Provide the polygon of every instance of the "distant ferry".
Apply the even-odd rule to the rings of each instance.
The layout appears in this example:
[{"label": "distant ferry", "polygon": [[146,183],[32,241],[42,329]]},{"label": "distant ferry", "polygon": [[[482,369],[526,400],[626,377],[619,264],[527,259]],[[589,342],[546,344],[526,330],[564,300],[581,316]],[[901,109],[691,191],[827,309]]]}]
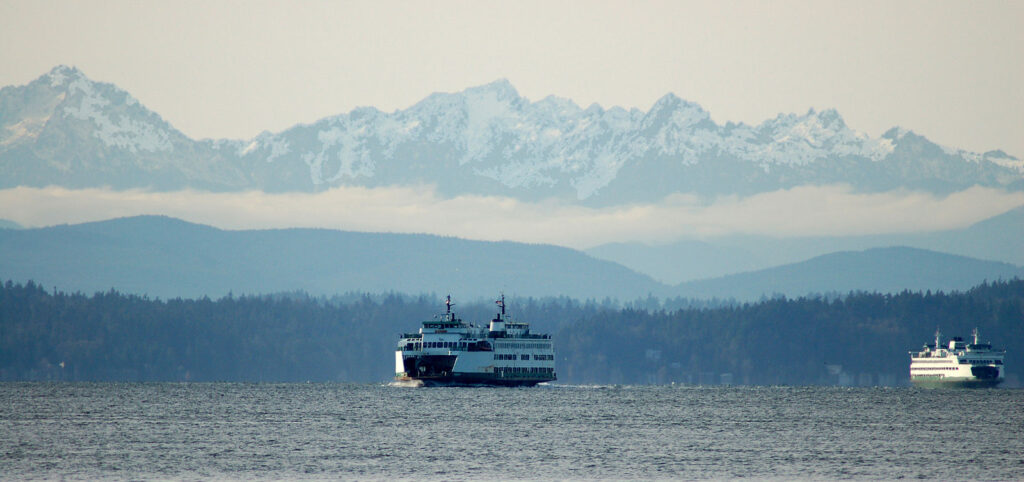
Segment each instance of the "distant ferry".
[{"label": "distant ferry", "polygon": [[961,337],[953,337],[945,347],[940,344],[940,331],[936,331],[934,344],[927,344],[919,351],[911,351],[910,378],[913,385],[923,387],[993,387],[1004,381],[1003,361],[1006,350],[994,350],[990,343],[979,343],[977,329],[973,330],[973,343],[965,343]]},{"label": "distant ferry", "polygon": [[396,381],[433,386],[470,386],[474,385],[529,386],[556,380],[553,340],[549,334],[531,334],[528,324],[505,320],[504,296],[496,302],[500,307],[499,313],[485,328],[465,323],[452,312],[451,296],[445,299],[446,312],[433,320],[423,322],[419,332],[403,334],[396,347]]}]

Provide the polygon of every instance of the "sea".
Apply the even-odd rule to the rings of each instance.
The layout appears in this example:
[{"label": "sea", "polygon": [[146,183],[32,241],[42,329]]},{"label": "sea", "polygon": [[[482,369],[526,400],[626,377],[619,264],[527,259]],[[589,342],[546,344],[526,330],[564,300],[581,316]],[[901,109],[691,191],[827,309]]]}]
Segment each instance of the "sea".
[{"label": "sea", "polygon": [[896,388],[670,386],[572,386],[555,384],[526,388],[413,388],[388,384],[110,383],[0,383],[0,480],[563,480],[626,479],[885,480],[908,479],[965,480],[1024,480],[1024,389],[967,390]]}]

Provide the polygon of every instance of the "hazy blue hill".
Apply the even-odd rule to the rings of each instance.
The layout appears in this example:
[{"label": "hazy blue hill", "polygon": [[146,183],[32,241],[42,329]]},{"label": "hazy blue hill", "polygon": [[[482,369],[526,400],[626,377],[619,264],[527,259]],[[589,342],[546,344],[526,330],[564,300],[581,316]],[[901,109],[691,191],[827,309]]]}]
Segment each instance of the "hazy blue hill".
[{"label": "hazy blue hill", "polygon": [[598,246],[587,250],[589,255],[621,264],[663,282],[671,284],[724,276],[800,262],[822,255],[842,251],[857,251],[880,247],[906,246],[985,260],[1003,262],[1024,267],[1024,211],[1021,207],[979,222],[966,228],[932,233],[833,237],[812,237],[778,238],[745,235],[727,236],[705,241],[685,240],[665,245],[652,246],[641,243],[615,243]]},{"label": "hazy blue hill", "polygon": [[939,233],[920,235],[916,245],[920,247],[988,260],[1002,261],[1024,266],[1024,206],[980,222],[962,230]]},{"label": "hazy blue hill", "polygon": [[613,261],[650,276],[661,282],[673,284],[698,279],[710,278],[760,269],[768,265],[762,257],[744,248],[723,243],[717,243],[695,240],[684,240],[672,244],[651,246],[640,242],[614,243],[602,245],[586,250],[588,254],[598,258]]},{"label": "hazy blue hill", "polygon": [[909,248],[889,248],[829,254],[794,264],[700,281],[687,282],[673,288],[620,265],[562,247],[505,242],[483,242],[427,235],[362,233],[317,229],[227,231],[166,217],[142,216],[91,223],[19,230],[0,230],[0,278],[18,281],[34,280],[44,286],[89,293],[111,289],[159,297],[193,297],[303,290],[313,294],[334,294],[348,292],[456,293],[460,298],[490,297],[499,291],[518,296],[567,296],[584,299],[609,297],[624,301],[652,295],[749,299],[779,293],[796,296],[817,292],[932,290],[965,289],[986,280],[1024,276],[1024,270],[1013,265]]},{"label": "hazy blue hill", "polygon": [[816,293],[861,291],[876,292],[966,290],[987,280],[1024,278],[1024,269],[1010,264],[982,260],[907,247],[893,247],[834,253],[817,257],[803,262],[767,269],[706,280],[688,282],[678,285],[678,295],[690,297],[734,297],[743,301],[779,294],[793,297]]},{"label": "hazy blue hill", "polygon": [[360,233],[318,229],[227,231],[166,217],[145,216],[37,229],[0,231],[0,273],[4,279],[35,280],[44,286],[58,286],[61,290],[104,291],[113,288],[123,291],[162,297],[220,296],[232,291],[238,294],[304,290],[314,294],[332,294],[350,291],[424,293],[452,293],[462,297],[492,297],[499,291],[522,296],[564,295],[581,298],[610,296],[625,299],[664,293],[667,287],[619,265],[594,258],[567,248],[506,242],[483,242],[424,235]]},{"label": "hazy blue hill", "polygon": [[5,219],[0,219],[0,229],[22,229],[23,227],[18,223]]}]

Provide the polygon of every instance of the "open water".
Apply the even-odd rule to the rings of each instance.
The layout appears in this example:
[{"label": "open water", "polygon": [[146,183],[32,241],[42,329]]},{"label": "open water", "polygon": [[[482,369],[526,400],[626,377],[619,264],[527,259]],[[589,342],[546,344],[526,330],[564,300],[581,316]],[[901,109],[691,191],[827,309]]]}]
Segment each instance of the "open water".
[{"label": "open water", "polygon": [[715,479],[728,478],[793,479],[1024,479],[1024,390],[925,390],[908,388],[543,386],[531,388],[405,388],[381,384],[89,383],[0,383],[0,479]]}]

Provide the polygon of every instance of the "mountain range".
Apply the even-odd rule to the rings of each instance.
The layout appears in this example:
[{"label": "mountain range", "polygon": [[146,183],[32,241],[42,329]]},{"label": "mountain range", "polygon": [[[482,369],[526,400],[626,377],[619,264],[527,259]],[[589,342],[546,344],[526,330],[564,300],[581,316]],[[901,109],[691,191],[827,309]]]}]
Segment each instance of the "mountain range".
[{"label": "mountain range", "polygon": [[965,290],[984,281],[1024,277],[1024,269],[1013,265],[905,247],[831,253],[797,263],[726,277],[668,285],[612,262],[598,259],[568,248],[508,242],[484,242],[428,235],[360,233],[320,229],[299,229],[228,231],[161,216],[143,216],[98,222],[29,229],[0,229],[0,280],[29,281],[66,291],[97,292],[111,290],[165,298],[289,292],[297,290],[328,296],[345,292],[454,294],[461,299],[489,299],[501,291],[514,296],[548,297],[561,295],[582,299],[630,301],[647,296],[749,300],[780,294],[796,297],[814,293],[845,293],[850,291]]},{"label": "mountain range", "polygon": [[156,190],[196,189],[218,191],[315,191],[337,186],[434,185],[442,195],[495,194],[524,200],[559,199],[593,206],[656,201],[677,192],[711,195],[740,195],[810,184],[848,184],[858,191],[871,192],[905,188],[944,194],[976,185],[1024,190],[1024,161],[999,150],[978,153],[940,146],[908,130],[895,127],[876,139],[849,128],[836,110],[779,115],[756,126],[739,123],[716,124],[701,106],[667,93],[647,111],[595,105],[583,108],[569,100],[551,96],[535,102],[521,97],[509,82],[501,80],[455,93],[435,93],[409,108],[388,113],[367,107],[246,140],[192,140],[115,85],[92,81],[76,68],[59,66],[26,85],[0,88],[0,188],[23,186],[142,188]]},{"label": "mountain range", "polygon": [[[1024,192],[1024,161],[999,150],[980,153],[940,146],[909,130],[894,127],[876,139],[850,128],[835,110],[780,115],[755,126],[733,123],[717,124],[701,106],[668,93],[647,110],[586,106],[553,96],[530,102],[504,79],[454,93],[434,93],[411,107],[387,113],[369,106],[246,140],[189,138],[114,84],[96,82],[74,67],[58,66],[28,84],[0,88],[0,189],[18,186],[162,190],[314,192],[340,186],[433,186],[441,196],[498,195],[526,201],[555,200],[589,207],[657,202],[675,193],[715,196],[740,196],[806,185],[844,184],[861,193],[911,189],[941,195],[976,186]],[[467,296],[490,297],[499,289],[525,296],[562,295],[626,300],[649,295],[736,298],[854,290],[963,289],[987,279],[1019,276],[1024,260],[1024,207],[961,230],[919,234],[776,239],[762,236],[721,236],[710,241],[686,240],[660,246],[626,243],[599,246],[584,252],[554,246],[479,242],[424,235],[399,235],[317,230],[226,231],[167,218],[145,217],[19,231],[16,224],[0,221],[0,274],[10,279],[32,279],[66,289],[94,291],[112,288],[164,297],[305,290],[319,295],[347,291],[456,292]]]}]

